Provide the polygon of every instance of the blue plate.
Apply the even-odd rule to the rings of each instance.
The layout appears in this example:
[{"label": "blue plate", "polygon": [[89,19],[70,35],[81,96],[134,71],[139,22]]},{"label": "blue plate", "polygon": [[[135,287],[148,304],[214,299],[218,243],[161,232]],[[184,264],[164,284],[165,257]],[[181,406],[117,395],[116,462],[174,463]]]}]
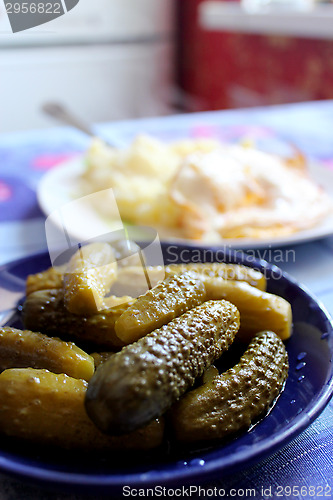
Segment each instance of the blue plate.
[{"label": "blue plate", "polygon": [[[181,259],[212,260],[240,263],[256,268],[264,272],[268,280],[268,291],[285,297],[292,305],[294,321],[294,333],[287,343],[290,366],[289,376],[284,390],[271,412],[249,431],[226,443],[202,451],[192,452],[181,456],[147,457],[141,457],[137,463],[111,463],[104,459],[85,457],[74,458],[63,454],[56,455],[52,453],[40,455],[30,446],[18,446],[6,441],[0,442],[0,469],[4,472],[54,487],[87,493],[119,493],[124,485],[139,488],[157,485],[170,486],[192,484],[236,471],[263,458],[280,448],[306,428],[320,413],[328,402],[333,391],[333,343],[332,320],[321,304],[306,290],[294,280],[279,269],[262,261],[255,261],[239,253],[223,253],[219,250],[195,249],[186,246],[164,245],[163,249],[166,263],[173,263]],[[46,269],[50,264],[47,253],[33,256],[10,263],[0,268],[0,323],[21,326],[16,304],[23,299],[26,275]]]}]

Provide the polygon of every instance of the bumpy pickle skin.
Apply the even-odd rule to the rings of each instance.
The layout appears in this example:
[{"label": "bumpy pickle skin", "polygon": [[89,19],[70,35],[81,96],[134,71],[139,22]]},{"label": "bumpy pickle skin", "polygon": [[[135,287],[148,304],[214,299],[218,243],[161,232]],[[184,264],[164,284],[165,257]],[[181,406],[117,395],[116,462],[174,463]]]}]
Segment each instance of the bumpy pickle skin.
[{"label": "bumpy pickle skin", "polygon": [[128,344],[137,340],[145,335],[167,323],[188,310],[202,303],[206,297],[205,288],[202,282],[190,274],[184,274],[169,277],[138,298],[136,302],[125,311],[117,320],[115,324],[115,330],[117,335],[124,343]]},{"label": "bumpy pickle skin", "polygon": [[249,267],[235,264],[217,263],[190,263],[186,264],[171,264],[165,267],[166,276],[170,276],[176,274],[180,274],[186,272],[192,272],[203,278],[222,278],[226,280],[237,281],[243,281],[254,287],[258,288],[259,290],[266,291],[267,284],[265,276],[261,272]]},{"label": "bumpy pickle skin", "polygon": [[38,333],[27,330],[21,330],[9,327],[0,327],[0,371],[10,368],[43,368],[56,373],[64,373],[74,378],[80,378],[88,381],[92,376],[95,370],[94,359],[81,349],[71,342],[65,342],[57,338],[51,338],[41,333]]},{"label": "bumpy pickle skin", "polygon": [[[242,265],[219,263],[189,263],[187,264],[171,264],[164,267],[160,266],[147,266],[146,270],[152,282],[156,282],[168,277],[189,272],[197,274],[199,278],[210,277],[218,277],[235,281],[244,281],[265,292],[267,283],[265,276],[260,272],[256,270]],[[119,269],[117,280],[113,286],[112,290],[118,295],[129,294],[136,297],[145,293],[147,289],[147,283],[141,267],[135,266],[130,266]]]},{"label": "bumpy pickle skin", "polygon": [[102,450],[121,450],[125,449],[140,450],[151,449],[159,446],[162,442],[164,430],[163,420],[154,420],[145,427],[130,434],[118,437],[107,436],[99,431],[86,414],[84,406],[84,401],[87,385],[86,381],[72,378],[64,374],[55,374],[46,370],[22,369],[8,369],[0,374],[0,433],[9,436],[48,446],[70,449],[78,449],[87,451]]},{"label": "bumpy pickle skin", "polygon": [[204,280],[207,296],[207,300],[214,300],[225,299],[236,305],[240,313],[240,328],[238,334],[238,338],[247,342],[259,331],[267,330],[271,330],[278,334],[282,340],[288,339],[292,333],[292,311],[290,303],[283,298],[257,289],[244,282],[230,281],[219,278],[205,278]]},{"label": "bumpy pickle skin", "polygon": [[85,403],[88,414],[102,431],[115,435],[130,432],[163,414],[194,382],[231,344],[239,328],[239,314],[236,307],[225,301],[210,301],[194,308],[123,349],[98,368],[89,383]]},{"label": "bumpy pickle skin", "polygon": [[253,338],[248,348],[237,365],[203,385],[189,392],[172,407],[168,415],[175,438],[180,442],[196,443],[222,439],[250,427],[252,423],[266,412],[269,407],[281,392],[288,374],[288,356],[282,341],[274,332],[262,332]]},{"label": "bumpy pickle skin", "polygon": [[104,310],[97,314],[86,317],[70,313],[64,306],[62,290],[46,290],[34,292],[27,297],[22,310],[22,318],[25,328],[35,331],[39,331],[51,336],[56,336],[78,340],[91,343],[97,348],[109,350],[118,349],[124,345],[124,342],[119,339],[116,334],[114,328],[115,322],[132,302],[124,303],[106,310]]},{"label": "bumpy pickle skin", "polygon": [[26,284],[26,296],[36,291],[41,290],[62,288],[63,284],[63,274],[65,271],[66,266],[53,266],[39,273],[30,275],[27,277]]},{"label": "bumpy pickle skin", "polygon": [[106,243],[94,243],[81,247],[71,258],[63,277],[64,304],[68,311],[74,314],[89,316],[95,314],[102,310],[104,305],[104,298],[110,289],[111,285],[115,282],[117,275],[117,263],[115,259],[114,253],[110,245]]}]

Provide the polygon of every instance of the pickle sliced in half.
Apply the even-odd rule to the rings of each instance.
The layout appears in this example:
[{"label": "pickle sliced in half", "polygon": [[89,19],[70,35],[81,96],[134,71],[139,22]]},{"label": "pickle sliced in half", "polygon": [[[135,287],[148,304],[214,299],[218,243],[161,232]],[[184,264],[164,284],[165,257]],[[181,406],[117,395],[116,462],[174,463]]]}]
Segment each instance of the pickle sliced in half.
[{"label": "pickle sliced in half", "polygon": [[92,243],[92,244],[81,247],[71,258],[63,278],[64,303],[69,312],[80,315],[88,316],[99,312],[104,306],[104,297],[109,291],[117,276],[117,263],[115,259],[114,253],[110,245],[106,243]]}]

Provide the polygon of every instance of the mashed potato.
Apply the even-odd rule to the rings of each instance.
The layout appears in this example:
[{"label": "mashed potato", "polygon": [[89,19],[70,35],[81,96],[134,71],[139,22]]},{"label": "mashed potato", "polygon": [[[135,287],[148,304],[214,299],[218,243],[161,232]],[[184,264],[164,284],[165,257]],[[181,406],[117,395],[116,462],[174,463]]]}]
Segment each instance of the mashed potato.
[{"label": "mashed potato", "polygon": [[[99,140],[93,142],[86,156],[86,170],[80,179],[80,194],[85,195],[112,187],[123,220],[130,223],[154,226],[162,237],[179,237],[214,242],[229,238],[268,238],[286,235],[314,226],[332,210],[332,200],[311,180],[301,159],[291,161],[259,151],[249,146],[229,145],[210,140],[186,140],[170,144],[166,144],[147,136],[138,136],[128,148],[120,150],[111,149]],[[109,216],[107,195],[102,193],[97,199],[95,208],[102,215]]]}]

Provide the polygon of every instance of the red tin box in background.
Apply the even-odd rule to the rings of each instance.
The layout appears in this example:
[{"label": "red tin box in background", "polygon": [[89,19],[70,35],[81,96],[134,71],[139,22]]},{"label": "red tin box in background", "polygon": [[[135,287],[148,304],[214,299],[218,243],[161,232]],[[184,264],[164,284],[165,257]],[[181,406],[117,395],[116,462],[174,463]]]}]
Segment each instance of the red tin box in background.
[{"label": "red tin box in background", "polygon": [[333,40],[273,35],[260,35],[207,30],[199,25],[198,6],[205,0],[181,0],[179,3],[180,35],[179,70],[179,84],[182,91],[184,107],[188,111],[196,111],[264,105],[333,98]]}]

